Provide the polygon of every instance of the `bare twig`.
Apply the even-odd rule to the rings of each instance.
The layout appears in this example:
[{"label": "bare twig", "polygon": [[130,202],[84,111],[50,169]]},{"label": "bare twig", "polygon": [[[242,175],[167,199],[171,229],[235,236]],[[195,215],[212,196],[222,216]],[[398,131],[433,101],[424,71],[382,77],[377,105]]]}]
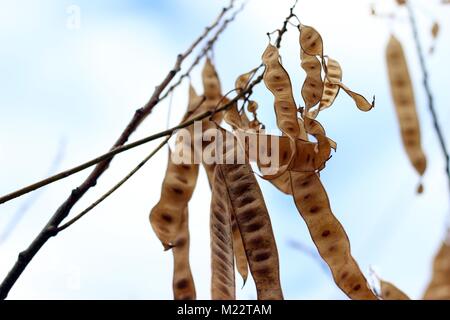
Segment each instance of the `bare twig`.
[{"label": "bare twig", "polygon": [[295,16],[294,11],[296,6],[298,2],[298,0],[295,0],[294,4],[290,9],[290,13],[286,18],[281,29],[279,30],[279,34],[275,43],[277,48],[280,48],[281,44],[282,37],[285,32],[287,32],[287,26],[291,18]]},{"label": "bare twig", "polygon": [[434,101],[433,97],[429,83],[428,74],[429,74],[426,65],[423,51],[419,36],[416,22],[412,6],[408,0],[406,4],[408,11],[409,19],[412,30],[417,52],[419,59],[422,72],[423,80],[423,86],[425,90],[427,96],[428,102],[428,106],[430,113],[432,117],[434,128],[439,140],[439,143],[445,159],[446,168],[445,169],[446,175],[448,180],[449,190],[450,192],[450,162],[449,151],[448,151],[442,130],[439,124],[438,117],[436,110],[434,106]]},{"label": "bare twig", "polygon": [[[1,284],[0,287],[0,299],[5,299],[13,286],[33,258],[47,241],[58,233],[58,227],[67,216],[73,206],[84,194],[88,189],[96,184],[97,179],[107,168],[112,158],[117,154],[162,137],[171,136],[176,130],[190,126],[195,122],[206,118],[225,110],[233,105],[241,99],[252,93],[254,87],[263,80],[263,75],[259,76],[249,84],[246,90],[242,91],[226,104],[214,110],[206,112],[183,123],[177,126],[129,144],[124,145],[128,138],[137,127],[146,115],[150,113],[152,107],[157,104],[160,94],[179,70],[179,62],[181,55],[177,60],[176,67],[168,75],[161,85],[156,88],[155,102],[146,114],[147,109],[139,109],[136,113],[137,120],[133,120],[110,152],[103,155],[80,166],[76,167],[77,170],[72,169],[72,174],[93,165],[98,164],[94,170],[84,183],[78,188],[73,190],[70,196],[56,212],[26,250],[20,253],[16,262]],[[284,32],[280,32],[276,41],[280,44]],[[288,25],[285,20],[283,25]],[[297,0],[291,10],[295,7]],[[286,19],[291,19],[291,15]],[[68,174],[66,172],[60,174]]]}]

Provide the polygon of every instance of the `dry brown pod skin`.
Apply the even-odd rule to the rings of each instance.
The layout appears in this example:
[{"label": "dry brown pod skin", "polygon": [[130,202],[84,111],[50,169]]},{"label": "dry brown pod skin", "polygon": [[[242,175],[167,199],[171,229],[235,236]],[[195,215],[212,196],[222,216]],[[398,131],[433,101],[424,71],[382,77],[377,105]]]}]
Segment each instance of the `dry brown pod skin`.
[{"label": "dry brown pod skin", "polygon": [[190,240],[189,236],[188,219],[188,210],[186,207],[182,216],[180,231],[175,241],[173,249],[172,249],[174,261],[173,288],[174,298],[176,300],[196,300],[196,293],[195,286],[190,267],[189,256],[189,244]]},{"label": "dry brown pod skin", "polygon": [[328,57],[326,67],[327,72],[328,70],[327,76],[324,80],[324,88],[322,97],[319,106],[314,108],[308,113],[308,117],[312,118],[316,118],[319,112],[324,110],[330,107],[334,102],[339,92],[340,87],[333,83],[338,83],[342,81],[342,70],[340,65],[337,61],[333,59]]},{"label": "dry brown pod skin", "polygon": [[274,46],[269,44],[263,54],[262,59],[265,69],[263,79],[266,86],[272,93],[275,99],[274,104],[278,128],[290,139],[290,147],[292,151],[288,164],[279,171],[279,174],[271,175],[270,178],[275,178],[287,170],[290,166],[292,161],[295,157],[296,153],[296,145],[295,140],[299,134],[299,129],[297,121],[297,107],[293,95],[291,82],[288,74],[281,64],[278,49]]},{"label": "dry brown pod skin", "polygon": [[[388,71],[390,82],[391,91],[396,110],[401,132],[404,147],[412,164],[419,175],[422,177],[426,169],[426,158],[421,145],[420,127],[416,107],[413,88],[406,60],[401,43],[393,36],[391,36],[387,47],[386,55]],[[422,190],[421,184],[418,189],[419,194]]]},{"label": "dry brown pod skin", "polygon": [[321,256],[330,268],[334,279],[339,288],[352,299],[363,300],[373,300],[378,299],[370,289],[366,279],[351,254],[349,240],[342,226],[333,214],[331,210],[329,200],[326,192],[317,174],[315,173],[306,173],[290,172],[294,200],[300,214],[307,224],[310,234]]},{"label": "dry brown pod skin", "polygon": [[391,283],[383,280],[380,280],[381,298],[384,300],[410,300],[410,299],[406,294]]},{"label": "dry brown pod skin", "polygon": [[317,30],[312,27],[304,25],[300,25],[299,29],[300,33],[300,38],[299,42],[302,50],[309,55],[319,56],[322,62],[322,66],[325,72],[325,79],[329,79],[329,83],[334,84],[338,86],[348,94],[354,101],[356,106],[362,111],[367,111],[371,110],[374,106],[374,101],[370,103],[360,94],[353,91],[341,82],[334,81],[331,77],[328,77],[328,72],[324,58],[323,51],[323,42],[322,38]]},{"label": "dry brown pod skin", "polygon": [[221,174],[216,171],[212,188],[211,213],[210,223],[211,243],[211,265],[212,269],[211,290],[213,300],[235,300],[235,277],[234,264],[233,235],[231,221],[231,214],[230,205],[226,196],[227,190],[226,185]]},{"label": "dry brown pod skin", "polygon": [[238,227],[241,233],[243,242],[252,276],[256,284],[258,299],[263,300],[274,300],[283,299],[283,296],[280,283],[278,253],[274,237],[270,220],[264,200],[263,196],[251,168],[249,164],[232,164],[230,165],[217,165],[215,174],[216,182],[223,181],[226,186],[227,192],[222,196],[227,197],[231,208],[234,213]]},{"label": "dry brown pod skin", "polygon": [[309,110],[319,103],[322,97],[324,89],[324,84],[322,80],[321,70],[322,70],[320,61],[316,56],[312,56],[307,54],[301,49],[301,67],[306,71],[306,77],[303,84],[301,91],[302,96],[305,103],[305,114],[308,114]]},{"label": "dry brown pod skin", "polygon": [[434,260],[433,265],[433,269],[432,278],[425,292],[423,299],[428,300],[450,300],[450,246],[447,242],[443,242]]}]

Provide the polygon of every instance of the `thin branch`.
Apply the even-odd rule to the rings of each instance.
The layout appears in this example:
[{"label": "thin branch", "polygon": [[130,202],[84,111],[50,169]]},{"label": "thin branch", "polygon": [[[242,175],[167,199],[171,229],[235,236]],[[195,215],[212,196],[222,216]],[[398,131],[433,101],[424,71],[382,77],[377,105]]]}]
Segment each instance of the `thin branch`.
[{"label": "thin branch", "polygon": [[450,192],[450,162],[449,151],[448,151],[442,130],[439,124],[438,117],[436,110],[434,106],[434,101],[433,97],[429,83],[429,74],[426,65],[425,61],[424,54],[420,40],[416,22],[412,6],[408,0],[406,4],[408,11],[409,19],[412,30],[417,52],[419,59],[422,72],[423,80],[423,86],[425,90],[427,96],[428,102],[428,107],[432,118],[435,131],[438,137],[440,146],[444,156],[446,165],[446,175],[448,180],[449,190]]},{"label": "thin branch", "polygon": [[[104,159],[98,161],[98,165],[84,183],[78,188],[73,190],[69,198],[63,203],[26,250],[20,253],[16,262],[3,281],[0,286],[0,299],[5,299],[11,289],[33,258],[47,241],[58,233],[58,227],[67,216],[74,205],[84,194],[88,189],[96,184],[97,179],[107,168],[113,156],[137,146],[162,137],[172,135],[174,131],[191,125],[196,121],[210,117],[216,113],[223,111],[230,107],[239,100],[247,95],[252,93],[254,87],[263,80],[263,75],[261,75],[251,82],[245,90],[241,92],[226,104],[212,111],[206,112],[173,128],[135,142],[128,145],[124,145],[129,136],[144,118],[141,119],[131,126],[129,126],[132,130],[127,128],[125,132],[129,131],[128,135],[121,145],[115,144],[110,153],[103,155]],[[284,32],[280,33],[276,41],[280,44]],[[178,70],[172,70],[174,74],[169,73],[168,77],[173,78]],[[165,81],[163,83],[165,88],[170,81]],[[157,97],[163,91],[158,89]],[[143,114],[138,110],[137,114]],[[288,24],[285,20],[283,24]],[[291,19],[290,15],[287,19]]]}]

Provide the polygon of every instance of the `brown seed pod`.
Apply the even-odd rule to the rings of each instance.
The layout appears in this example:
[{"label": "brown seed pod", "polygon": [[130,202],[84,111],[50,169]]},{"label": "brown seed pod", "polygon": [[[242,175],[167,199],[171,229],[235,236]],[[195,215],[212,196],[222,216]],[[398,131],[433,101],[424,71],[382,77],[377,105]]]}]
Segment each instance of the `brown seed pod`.
[{"label": "brown seed pod", "polygon": [[190,239],[189,239],[188,216],[188,210],[186,207],[182,216],[181,226],[179,233],[172,249],[174,261],[173,288],[174,298],[176,300],[196,300],[196,293],[195,286],[190,267],[189,256],[189,245]]},{"label": "brown seed pod", "polygon": [[224,196],[227,192],[227,188],[222,176],[216,172],[212,186],[211,215],[210,222],[211,244],[211,264],[212,268],[211,291],[213,300],[235,300],[235,279],[234,264],[233,235],[231,221],[231,211],[229,207],[228,198]]},{"label": "brown seed pod", "polygon": [[216,165],[215,184],[223,183],[226,187],[227,191],[222,195],[228,198],[230,207],[234,213],[239,230],[240,230],[251,273],[256,284],[258,299],[263,300],[272,300],[283,299],[279,275],[279,268],[278,253],[271,225],[270,218],[261,191],[249,164],[240,165],[236,164],[228,165]]},{"label": "brown seed pod", "polygon": [[319,103],[322,97],[324,89],[324,84],[322,80],[321,71],[321,64],[319,60],[316,56],[312,56],[307,54],[301,49],[301,67],[306,71],[306,77],[303,84],[301,91],[302,96],[305,103],[305,114],[309,113],[309,110]]},{"label": "brown seed pod", "polygon": [[318,56],[323,57],[323,41],[321,36],[314,27],[304,25],[300,25],[299,29],[300,33],[300,44],[303,51],[307,54],[313,56]]},{"label": "brown seed pod", "polygon": [[410,299],[406,294],[391,283],[386,281],[380,280],[381,298],[384,300],[410,300]]},{"label": "brown seed pod", "polygon": [[290,177],[294,200],[300,214],[307,224],[311,236],[321,256],[330,268],[334,279],[339,288],[352,299],[371,300],[378,299],[370,289],[364,276],[351,254],[349,240],[342,226],[333,214],[331,210],[329,200],[326,192],[317,174],[315,173],[300,173],[290,171]]},{"label": "brown seed pod", "polygon": [[428,300],[450,300],[450,246],[447,242],[443,242],[437,254],[434,259],[433,265],[433,269],[432,278],[425,292],[423,299]]},{"label": "brown seed pod", "polygon": [[[198,165],[194,164],[189,164],[187,160],[184,164],[177,164],[173,163],[170,151],[169,153],[168,164],[164,180],[163,181],[160,200],[150,212],[150,222],[153,229],[166,250],[173,247],[181,226],[182,217],[184,212],[191,197],[196,184],[198,173]],[[205,108],[204,104],[199,106],[199,97],[192,86],[189,87],[189,101],[187,111],[182,120],[183,122],[194,116]],[[193,125],[187,128],[191,133],[192,137]],[[191,144],[191,156],[194,152],[194,148]]]},{"label": "brown seed pod", "polygon": [[235,84],[235,88],[237,92],[238,93],[239,93],[245,90],[247,87],[249,83],[251,78],[252,78],[256,71],[256,69],[254,69],[250,71],[241,75],[236,79]]},{"label": "brown seed pod", "polygon": [[405,5],[407,0],[396,0],[397,4],[400,5]]},{"label": "brown seed pod", "polygon": [[326,70],[328,71],[327,76],[324,81],[324,88],[322,97],[319,106],[310,110],[307,116],[313,119],[316,118],[319,112],[328,108],[333,104],[339,92],[340,87],[334,83],[338,83],[342,81],[342,70],[339,63],[335,60],[331,58],[327,58]]},{"label": "brown seed pod", "polygon": [[248,103],[247,107],[247,111],[251,113],[255,113],[257,111],[258,107],[258,106],[257,102],[253,101],[254,100],[249,100]]},{"label": "brown seed pod", "polygon": [[291,82],[288,74],[281,64],[278,49],[274,46],[269,44],[264,52],[262,56],[262,60],[266,68],[264,72],[263,80],[267,88],[271,91],[274,96],[275,100],[274,104],[278,128],[290,139],[291,157],[288,162],[287,166],[283,167],[279,173],[266,178],[275,178],[287,170],[290,166],[296,154],[296,145],[295,140],[299,134],[299,129],[297,121],[297,107],[293,95]]},{"label": "brown seed pod", "polygon": [[[387,46],[386,54],[388,71],[390,82],[391,91],[401,131],[403,143],[405,149],[411,162],[418,174],[422,177],[426,169],[426,158],[421,145],[420,127],[416,108],[413,88],[405,56],[400,42],[392,35]],[[423,188],[419,186],[418,193]]]},{"label": "brown seed pod", "polygon": [[245,285],[248,277],[248,262],[240,231],[235,218],[234,214],[231,214],[231,218],[233,237],[233,247],[235,256],[236,264],[237,269],[243,280],[243,286]]},{"label": "brown seed pod", "polygon": [[300,44],[301,48],[306,54],[314,56],[320,56],[325,73],[325,79],[329,79],[328,80],[330,84],[334,84],[338,86],[346,92],[354,101],[356,106],[362,111],[367,111],[371,110],[374,106],[375,101],[370,103],[361,95],[351,90],[341,82],[334,81],[331,77],[328,76],[328,72],[324,58],[323,51],[323,43],[322,38],[318,32],[313,28],[309,26],[301,25],[299,29],[300,33]]}]

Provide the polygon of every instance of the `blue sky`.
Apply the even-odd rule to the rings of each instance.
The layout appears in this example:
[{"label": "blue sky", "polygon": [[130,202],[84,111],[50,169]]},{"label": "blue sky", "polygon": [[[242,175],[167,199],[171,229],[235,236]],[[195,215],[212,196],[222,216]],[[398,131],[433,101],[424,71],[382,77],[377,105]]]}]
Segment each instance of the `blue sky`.
[{"label": "blue sky", "polygon": [[[226,1],[113,1],[2,0],[0,4],[0,111],[0,195],[45,176],[64,140],[64,153],[58,169],[68,168],[107,150],[126,124],[135,109],[143,105],[176,58],[217,14]],[[441,156],[426,105],[417,58],[404,11],[397,10],[400,20],[393,24],[369,16],[369,0],[300,0],[296,12],[303,23],[315,26],[323,36],[326,53],[342,63],[345,84],[369,97],[377,95],[377,107],[369,113],[359,112],[342,92],[333,108],[322,113],[319,118],[326,128],[328,135],[338,142],[338,149],[321,175],[335,213],[349,234],[354,254],[362,270],[368,275],[370,265],[384,278],[395,283],[414,298],[419,298],[429,277],[432,258],[444,235],[446,219],[449,215],[448,194]],[[163,251],[148,222],[148,213],[158,199],[167,153],[162,151],[118,192],[77,224],[48,243],[33,261],[10,294],[10,298],[44,298],[171,299],[171,255]],[[282,284],[287,299],[338,299],[345,298],[316,260],[288,245],[292,239],[314,250],[309,234],[289,197],[279,194],[270,184],[260,181],[272,219],[280,254]],[[232,87],[236,76],[258,65],[267,41],[265,33],[277,29],[291,6],[291,1],[250,0],[246,9],[227,30],[215,48],[215,62],[225,92]],[[384,51],[391,30],[404,44],[413,78],[424,146],[428,160],[424,195],[416,196],[415,191],[418,180],[403,150],[387,80]],[[89,172],[84,172],[45,188],[8,239],[0,245],[0,277],[7,273],[19,252],[25,248],[74,186],[79,184]],[[427,58],[436,104],[446,136],[450,138],[447,103],[450,98],[446,80],[445,59],[449,54],[449,8],[437,5],[439,1],[413,0],[425,48],[429,46],[432,19],[438,19],[442,30],[434,55]],[[199,298],[209,299],[209,240],[208,236],[209,190],[203,171],[190,206],[192,243],[191,260]],[[149,144],[117,158],[108,172],[74,209],[73,215],[87,206],[139,162],[156,144]],[[281,53],[285,67],[291,73],[296,99],[300,103],[300,89],[304,74],[299,65],[298,33],[292,27],[284,39]],[[165,129],[168,101],[161,103],[133,137],[137,138]],[[262,84],[255,91],[261,118],[269,128],[275,129],[272,98]],[[178,122],[186,107],[187,87],[185,82],[174,96],[170,123]],[[0,226],[5,226],[30,196],[1,205]],[[69,5],[77,5],[81,11],[81,26],[76,30],[66,29]],[[237,294],[241,298],[255,298],[254,286],[250,283]],[[381,11],[395,9],[394,1],[377,1]],[[201,92],[199,71],[192,76],[193,85]]]}]

